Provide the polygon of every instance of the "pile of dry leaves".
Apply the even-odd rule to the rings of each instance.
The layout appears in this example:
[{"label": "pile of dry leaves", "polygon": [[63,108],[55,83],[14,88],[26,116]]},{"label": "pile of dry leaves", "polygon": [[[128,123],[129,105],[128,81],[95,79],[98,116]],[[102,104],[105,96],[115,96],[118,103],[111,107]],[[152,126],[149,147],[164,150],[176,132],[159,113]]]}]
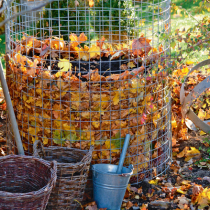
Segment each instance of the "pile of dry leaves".
[{"label": "pile of dry leaves", "polygon": [[[125,162],[135,164],[135,174],[148,166],[148,162],[152,159],[156,159],[152,164],[156,166],[158,161],[164,161],[164,146],[167,141],[169,121],[169,101],[168,80],[166,74],[144,68],[141,64],[145,58],[148,63],[159,58],[162,51],[162,47],[158,50],[150,46],[149,40],[142,36],[138,39],[133,40],[130,44],[111,44],[103,38],[90,46],[83,44],[88,40],[83,32],[79,37],[74,34],[69,35],[71,42],[68,43],[61,39],[54,37],[43,40],[39,40],[34,37],[24,35],[21,41],[13,43],[13,51],[7,57],[8,64],[7,73],[7,79],[17,118],[20,132],[25,150],[31,151],[33,143],[36,139],[40,139],[46,145],[60,145],[77,148],[88,149],[91,143],[95,145],[95,150],[93,154],[93,162],[114,163],[118,161],[120,150],[126,134],[130,133],[133,137],[130,143],[129,156]],[[103,68],[102,61],[109,64],[116,62],[111,71]],[[153,151],[149,153],[151,146]]]},{"label": "pile of dry leaves", "polygon": [[[175,71],[174,71],[170,82],[172,89],[172,129],[173,139],[172,143],[173,149],[173,161],[167,174],[150,181],[146,179],[138,185],[131,186],[129,185],[124,198],[122,209],[139,210],[186,210],[209,209],[210,201],[210,179],[209,175],[208,166],[210,161],[204,161],[202,158],[206,155],[201,153],[198,148],[203,145],[203,147],[209,147],[208,143],[203,142],[202,138],[198,136],[198,132],[193,139],[193,134],[187,126],[181,114],[180,91],[182,83],[181,81],[188,73],[192,63],[188,62],[188,65],[181,66]],[[193,111],[203,120],[209,120],[209,91],[207,90],[195,101],[192,107]],[[208,76],[209,72],[209,68],[205,69],[202,69],[195,72],[190,75],[186,82],[185,89],[187,95],[194,87]],[[97,205],[93,202],[87,204],[82,208],[92,210],[97,209]],[[205,133],[201,131],[199,135],[204,135]]]}]

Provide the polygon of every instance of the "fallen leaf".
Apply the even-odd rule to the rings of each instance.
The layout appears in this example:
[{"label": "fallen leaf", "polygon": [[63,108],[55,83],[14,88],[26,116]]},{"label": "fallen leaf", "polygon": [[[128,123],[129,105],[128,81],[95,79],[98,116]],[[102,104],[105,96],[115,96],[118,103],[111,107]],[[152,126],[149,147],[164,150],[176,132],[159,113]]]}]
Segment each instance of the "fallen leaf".
[{"label": "fallen leaf", "polygon": [[185,147],[182,152],[181,151],[178,155],[177,153],[177,158],[183,158],[186,154],[189,149],[189,147]]},{"label": "fallen leaf", "polygon": [[60,59],[58,65],[58,66],[61,70],[59,71],[64,72],[66,72],[70,70],[71,71],[72,64],[71,64],[69,60],[65,59]]},{"label": "fallen leaf", "polygon": [[154,179],[156,180],[150,180],[149,183],[155,185],[159,184],[158,183],[158,179]]},{"label": "fallen leaf", "polygon": [[143,37],[141,37],[138,39],[134,39],[132,43],[132,49],[134,56],[138,56],[136,57],[140,56],[140,57],[144,55],[144,54],[147,55],[152,48],[151,47],[149,43],[151,41],[149,40],[142,36]]},{"label": "fallen leaf", "polygon": [[130,201],[128,201],[126,205],[126,209],[131,209],[129,208],[133,207],[133,203]]},{"label": "fallen leaf", "polygon": [[201,137],[202,136],[207,134],[205,132],[201,130],[200,133]]},{"label": "fallen leaf", "polygon": [[89,50],[90,55],[90,59],[97,57],[95,56],[100,56],[100,47],[96,46],[97,45],[92,45]]},{"label": "fallen leaf", "polygon": [[136,66],[133,62],[129,62],[128,64],[127,62],[127,67],[132,69],[133,68],[137,67]]},{"label": "fallen leaf", "polygon": [[185,155],[186,156],[185,161],[188,161],[192,158],[196,156],[200,155],[200,151],[194,147],[190,147],[191,150],[188,150]]},{"label": "fallen leaf", "polygon": [[181,194],[185,194],[187,193],[181,190],[182,189],[177,189],[177,191],[176,192]]},{"label": "fallen leaf", "polygon": [[119,58],[120,57],[126,53],[123,51],[119,51],[115,53],[115,55],[114,53],[110,59],[111,60],[115,60]]}]

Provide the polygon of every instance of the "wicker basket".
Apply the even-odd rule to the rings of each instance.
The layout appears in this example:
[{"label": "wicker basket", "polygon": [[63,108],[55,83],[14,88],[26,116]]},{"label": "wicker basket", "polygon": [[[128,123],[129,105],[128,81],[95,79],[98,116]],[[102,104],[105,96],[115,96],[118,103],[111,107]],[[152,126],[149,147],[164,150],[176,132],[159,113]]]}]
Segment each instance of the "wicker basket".
[{"label": "wicker basket", "polygon": [[53,146],[47,147],[43,147],[42,143],[38,139],[34,144],[34,156],[43,158],[49,161],[56,160],[58,169],[57,172],[57,177],[56,186],[53,190],[48,203],[47,209],[52,210],[73,210],[81,208],[81,203],[83,199],[85,189],[91,160],[92,156],[93,147],[91,146],[90,150],[86,151],[73,148],[59,147]]},{"label": "wicker basket", "polygon": [[55,185],[56,179],[57,164],[56,161],[51,162],[40,159],[30,156],[26,156],[9,155],[0,158],[0,210],[43,210],[45,209],[51,192],[54,185]]}]

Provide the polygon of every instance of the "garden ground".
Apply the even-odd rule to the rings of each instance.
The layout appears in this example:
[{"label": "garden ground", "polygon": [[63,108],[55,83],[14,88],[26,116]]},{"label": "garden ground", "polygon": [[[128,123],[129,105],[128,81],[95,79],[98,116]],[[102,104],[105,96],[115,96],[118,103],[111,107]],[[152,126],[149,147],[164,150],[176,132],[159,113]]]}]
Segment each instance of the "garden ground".
[{"label": "garden ground", "polygon": [[[167,174],[150,181],[146,180],[137,186],[129,186],[127,190],[123,203],[123,208],[126,209],[156,210],[177,209],[188,209],[192,210],[201,209],[209,209],[210,197],[210,177],[209,173],[210,165],[210,152],[209,148],[210,140],[209,136],[201,131],[190,131],[183,122],[181,118],[179,99],[179,93],[181,84],[180,80],[183,79],[189,69],[196,63],[206,59],[209,57],[209,50],[207,47],[196,53],[185,61],[186,65],[176,71],[182,74],[182,78],[177,79],[175,71],[172,83],[173,87],[172,94],[173,98],[172,105],[173,114],[172,118],[173,138],[173,162]],[[189,0],[185,1],[181,0],[171,1],[174,3],[172,13],[172,32],[175,32],[177,28],[186,30],[196,24],[206,16],[210,14],[208,10],[203,13],[199,10],[203,1],[199,0],[195,2]],[[5,119],[0,119],[0,135],[1,155],[5,155],[6,143],[6,132]],[[0,35],[0,53],[5,54],[5,35]],[[96,210],[97,208],[94,202],[84,205],[84,209]],[[200,106],[195,107],[199,114],[200,109],[204,109],[205,102]],[[176,57],[177,47],[172,48],[172,55]],[[181,43],[182,48],[186,43]],[[196,81],[195,85],[201,81]],[[203,74],[203,71],[197,74]],[[207,108],[210,106],[206,103]],[[181,8],[175,6],[181,6]],[[189,11],[191,15],[188,14]]]}]

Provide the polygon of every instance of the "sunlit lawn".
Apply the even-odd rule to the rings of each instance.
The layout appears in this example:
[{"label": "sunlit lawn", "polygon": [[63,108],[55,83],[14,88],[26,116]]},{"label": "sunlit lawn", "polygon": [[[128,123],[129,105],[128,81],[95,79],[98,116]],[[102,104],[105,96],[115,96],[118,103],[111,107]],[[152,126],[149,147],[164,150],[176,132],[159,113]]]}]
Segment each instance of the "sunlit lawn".
[{"label": "sunlit lawn", "polygon": [[[172,0],[172,3],[174,3],[178,6],[180,6],[188,11],[193,16],[190,16],[186,17],[183,13],[183,12],[179,14],[179,11],[176,12],[176,14],[172,14],[171,17],[172,26],[171,24],[172,30],[172,32],[176,30],[174,29],[178,29],[183,30],[185,27],[185,30],[196,25],[201,20],[206,16],[210,16],[210,13],[205,11],[205,13],[197,12],[199,8],[199,4],[204,1],[202,0],[197,0],[197,2],[196,2],[192,0]],[[192,57],[188,58],[189,60],[197,62],[208,59],[209,49],[203,49],[202,51],[198,52],[195,53]],[[172,55],[176,55],[175,54],[176,47],[173,51],[172,49]],[[181,46],[185,45],[183,44],[179,45]]]}]

